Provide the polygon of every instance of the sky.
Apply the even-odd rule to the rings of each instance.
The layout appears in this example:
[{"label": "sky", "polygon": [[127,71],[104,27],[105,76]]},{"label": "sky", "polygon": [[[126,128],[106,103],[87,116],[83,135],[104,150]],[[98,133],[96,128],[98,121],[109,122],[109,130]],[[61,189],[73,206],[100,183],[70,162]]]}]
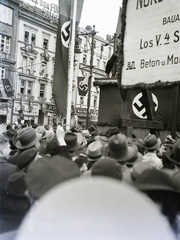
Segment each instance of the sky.
[{"label": "sky", "polygon": [[[119,10],[122,5],[122,0],[84,0],[80,24],[79,23],[79,27],[85,28],[87,25],[91,25],[91,26],[95,25],[95,29],[98,33],[97,34],[105,39],[107,34],[113,36],[116,31],[117,21],[118,23]],[[58,0],[44,0],[45,2],[58,4]],[[32,3],[32,0],[24,0],[24,2]],[[37,1],[40,2],[40,0]]]},{"label": "sky", "polygon": [[118,20],[119,12],[119,10],[122,5],[122,0],[84,0],[83,10],[82,11],[81,20],[79,26],[84,28],[88,25],[92,25],[91,26],[95,25],[95,30],[98,31],[98,35],[104,38],[106,38],[106,34],[112,35],[116,32],[116,28]]}]

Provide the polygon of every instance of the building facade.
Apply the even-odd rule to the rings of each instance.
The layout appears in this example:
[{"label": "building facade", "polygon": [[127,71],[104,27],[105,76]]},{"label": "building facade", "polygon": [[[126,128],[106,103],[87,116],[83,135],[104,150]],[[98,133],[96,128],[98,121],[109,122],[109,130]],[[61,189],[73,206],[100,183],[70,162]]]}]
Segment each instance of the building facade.
[{"label": "building facade", "polygon": [[[56,40],[56,36],[58,20],[58,6],[44,1],[31,1],[27,2],[20,0],[15,0],[7,1],[0,2],[0,11],[4,13],[0,17],[0,27],[1,47],[0,68],[1,72],[0,87],[1,92],[0,99],[0,123],[28,122],[32,121],[39,124],[52,124],[58,118],[52,92],[55,58]],[[74,61],[73,88],[72,91],[72,108],[78,117],[80,122],[84,123],[87,113],[87,94],[83,96],[79,93],[78,84],[79,76],[88,79],[90,72],[90,67],[92,67],[92,73],[93,77],[106,77],[105,70],[106,63],[113,52],[113,44],[106,46],[107,41],[95,34],[93,61],[93,66],[90,66],[92,39],[92,35],[84,36],[79,36],[79,54],[75,50]],[[99,100],[99,89],[93,86],[93,80],[91,90],[90,113],[91,121],[97,121]],[[6,78],[12,88],[12,98],[5,92],[3,82]]]}]

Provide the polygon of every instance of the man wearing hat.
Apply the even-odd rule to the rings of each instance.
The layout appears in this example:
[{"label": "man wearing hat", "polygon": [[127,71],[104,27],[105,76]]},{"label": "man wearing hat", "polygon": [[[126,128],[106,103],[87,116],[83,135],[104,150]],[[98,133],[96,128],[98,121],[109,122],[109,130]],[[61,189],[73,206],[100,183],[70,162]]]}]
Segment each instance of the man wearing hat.
[{"label": "man wearing hat", "polygon": [[171,148],[168,148],[164,154],[164,155],[170,162],[174,164],[175,168],[173,171],[173,169],[170,171],[174,172],[175,170],[175,172],[180,170],[180,139],[178,139],[172,146]]},{"label": "man wearing hat", "polygon": [[108,148],[109,150],[109,156],[117,161],[121,166],[123,177],[123,181],[129,182],[130,176],[131,173],[129,168],[126,166],[127,162],[138,157],[138,152],[137,148],[134,144],[128,145],[128,141],[126,136],[124,134],[120,133],[114,135],[109,138]]},{"label": "man wearing hat", "polygon": [[147,152],[143,157],[142,163],[143,162],[144,162],[148,163],[158,169],[162,169],[163,167],[162,161],[161,160],[157,155],[157,151],[159,147],[159,143],[158,140],[154,134],[148,134],[144,139],[144,141]]}]

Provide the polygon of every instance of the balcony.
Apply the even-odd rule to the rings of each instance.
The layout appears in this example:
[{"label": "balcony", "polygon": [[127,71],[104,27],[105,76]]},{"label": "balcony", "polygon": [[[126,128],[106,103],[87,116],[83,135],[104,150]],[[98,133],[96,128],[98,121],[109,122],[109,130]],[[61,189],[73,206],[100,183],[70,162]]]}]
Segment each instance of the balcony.
[{"label": "balcony", "polygon": [[27,42],[25,42],[24,45],[24,47],[21,47],[21,50],[25,51],[27,53],[31,53],[37,55],[38,53],[35,49],[35,45],[34,44],[30,44]]}]

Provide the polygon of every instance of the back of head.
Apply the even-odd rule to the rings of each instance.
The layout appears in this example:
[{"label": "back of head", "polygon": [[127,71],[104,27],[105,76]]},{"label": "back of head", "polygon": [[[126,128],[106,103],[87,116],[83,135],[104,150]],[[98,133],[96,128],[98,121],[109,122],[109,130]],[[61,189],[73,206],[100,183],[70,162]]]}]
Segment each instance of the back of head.
[{"label": "back of head", "polygon": [[113,159],[109,157],[105,157],[95,163],[92,168],[91,175],[94,176],[102,176],[114,178],[120,180],[122,180],[122,173],[120,164],[114,159]]},{"label": "back of head", "polygon": [[51,157],[44,156],[46,157],[41,158],[30,164],[27,170],[27,173],[25,178],[27,186],[31,194],[35,199],[39,198],[56,185],[74,178],[80,176],[80,172],[79,168],[76,163],[73,162],[67,158],[57,155],[55,155]]},{"label": "back of head", "polygon": [[144,139],[144,143],[147,150],[150,151],[157,150],[159,146],[159,144],[157,138],[154,134],[148,134]]}]

